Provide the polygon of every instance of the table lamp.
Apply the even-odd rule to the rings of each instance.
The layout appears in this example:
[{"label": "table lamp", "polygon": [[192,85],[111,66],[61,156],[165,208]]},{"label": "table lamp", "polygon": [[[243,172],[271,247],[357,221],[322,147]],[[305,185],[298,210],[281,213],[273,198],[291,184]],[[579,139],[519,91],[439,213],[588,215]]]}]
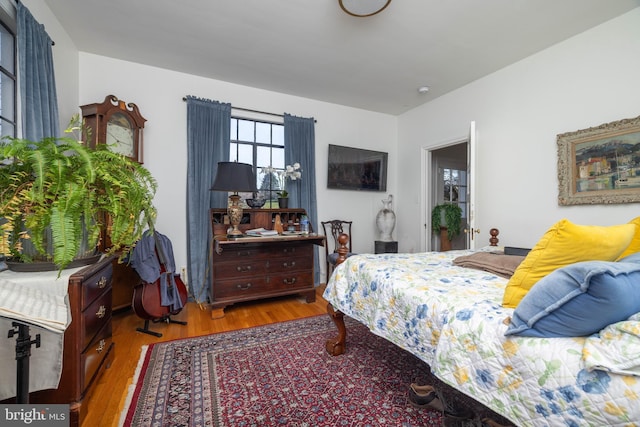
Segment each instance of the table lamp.
[{"label": "table lamp", "polygon": [[237,192],[256,192],[256,178],[253,170],[253,166],[249,164],[234,162],[219,162],[215,179],[210,191],[224,191],[234,193],[229,196],[231,203],[228,207],[228,213],[232,230],[227,233],[227,238],[233,238],[242,237],[243,233],[238,228],[243,214],[243,210],[239,203],[240,197]]}]

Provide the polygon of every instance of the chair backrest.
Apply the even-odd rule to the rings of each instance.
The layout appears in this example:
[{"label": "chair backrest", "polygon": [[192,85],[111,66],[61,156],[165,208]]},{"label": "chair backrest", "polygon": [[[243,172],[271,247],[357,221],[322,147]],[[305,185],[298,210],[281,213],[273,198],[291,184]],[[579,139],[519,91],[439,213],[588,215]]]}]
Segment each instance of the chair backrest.
[{"label": "chair backrest", "polygon": [[325,246],[325,251],[327,256],[331,253],[336,252],[338,248],[338,237],[343,233],[347,234],[349,238],[348,246],[349,252],[352,252],[352,237],[351,235],[352,221],[348,221],[335,219],[336,220],[325,221],[321,222],[325,236],[326,236],[327,242]]}]

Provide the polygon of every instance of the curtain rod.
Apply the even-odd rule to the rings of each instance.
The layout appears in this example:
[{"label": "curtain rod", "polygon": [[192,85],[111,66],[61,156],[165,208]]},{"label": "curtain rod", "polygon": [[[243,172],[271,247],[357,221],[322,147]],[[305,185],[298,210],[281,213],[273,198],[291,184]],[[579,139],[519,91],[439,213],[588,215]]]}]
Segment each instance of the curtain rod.
[{"label": "curtain rod", "polygon": [[[232,109],[241,111],[255,113],[273,116],[282,118],[285,116],[282,114],[274,113],[257,110],[253,109],[249,109],[245,108],[232,106]],[[185,97],[183,97],[183,101],[185,101],[188,99]],[[317,123],[317,120],[314,119],[314,123]]]},{"label": "curtain rod", "polygon": [[[20,2],[20,0],[13,0],[12,2],[14,7],[16,8],[16,16],[17,14],[17,7]],[[47,37],[48,35],[51,41],[51,46],[55,46],[55,41],[51,39],[47,32]],[[29,13],[31,13],[30,10]],[[27,9],[28,11],[28,8]],[[17,16],[16,17],[17,19]],[[46,33],[46,30],[45,31]]]}]

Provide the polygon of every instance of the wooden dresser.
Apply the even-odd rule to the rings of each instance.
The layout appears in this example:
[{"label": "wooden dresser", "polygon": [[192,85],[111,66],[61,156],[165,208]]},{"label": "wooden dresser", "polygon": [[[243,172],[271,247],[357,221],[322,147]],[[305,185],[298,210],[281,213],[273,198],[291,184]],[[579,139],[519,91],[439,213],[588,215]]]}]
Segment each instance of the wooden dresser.
[{"label": "wooden dresser", "polygon": [[272,229],[278,214],[285,229],[293,228],[293,233],[284,235],[264,237],[245,237],[234,240],[227,239],[226,234],[228,223],[225,209],[211,209],[210,214],[214,236],[212,244],[212,288],[211,315],[213,319],[223,317],[225,307],[234,303],[278,296],[297,294],[305,296],[307,302],[315,302],[314,273],[314,254],[316,245],[324,245],[324,236],[313,233],[306,235],[299,235],[299,219],[307,213],[302,209],[257,209],[245,210],[239,229],[244,232],[250,229],[259,228]]},{"label": "wooden dresser", "polygon": [[91,393],[93,385],[106,368],[110,366],[114,356],[114,346],[112,338],[112,257],[108,257],[93,265],[89,266],[70,276],[68,287],[68,294],[72,320],[64,335],[64,353],[62,375],[57,389],[34,392],[29,395],[30,403],[51,403],[70,404],[70,426],[79,426],[86,414],[86,403]]}]

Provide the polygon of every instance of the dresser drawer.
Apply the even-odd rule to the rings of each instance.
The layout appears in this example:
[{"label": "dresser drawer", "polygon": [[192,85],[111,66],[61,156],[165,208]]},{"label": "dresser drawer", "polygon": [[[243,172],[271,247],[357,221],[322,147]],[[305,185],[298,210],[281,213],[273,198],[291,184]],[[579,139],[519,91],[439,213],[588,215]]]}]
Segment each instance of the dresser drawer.
[{"label": "dresser drawer", "polygon": [[311,271],[297,271],[289,273],[284,272],[270,276],[270,285],[272,290],[288,290],[306,288],[313,288],[313,275]]},{"label": "dresser drawer", "polygon": [[296,243],[298,244],[284,245],[275,245],[270,252],[272,256],[301,257],[308,257],[313,256],[313,249],[312,245],[304,244]]},{"label": "dresser drawer", "polygon": [[287,272],[301,270],[311,269],[313,266],[313,257],[311,256],[302,257],[298,256],[294,257],[292,257],[273,259],[269,264],[269,270],[272,272]]},{"label": "dresser drawer", "polygon": [[313,253],[313,249],[312,245],[295,242],[291,242],[287,244],[282,244],[287,242],[283,240],[283,243],[271,244],[270,243],[264,244],[249,243],[245,244],[229,245],[225,245],[221,253],[214,253],[214,262],[239,261],[243,259],[271,259],[275,257],[311,256]]},{"label": "dresser drawer", "polygon": [[110,263],[97,273],[84,280],[83,280],[81,289],[82,295],[82,310],[86,309],[92,302],[104,292],[106,288],[111,286],[112,274],[113,271]]},{"label": "dresser drawer", "polygon": [[241,258],[233,262],[216,263],[213,267],[213,277],[216,278],[223,277],[227,278],[232,277],[245,277],[266,275],[271,262],[267,259],[260,259],[260,260],[244,258]]},{"label": "dresser drawer", "polygon": [[264,248],[254,244],[237,244],[239,245],[225,246],[223,250],[219,253],[214,252],[214,258],[215,262],[238,261],[245,259],[268,259],[268,253],[264,251]]},{"label": "dresser drawer", "polygon": [[112,336],[112,328],[111,321],[108,321],[104,326],[81,355],[81,366],[83,367],[84,373],[81,386],[84,396],[84,392],[91,382],[102,362],[111,349],[113,343]]},{"label": "dresser drawer", "polygon": [[255,276],[253,277],[241,278],[215,281],[213,285],[213,297],[216,301],[221,299],[238,298],[242,299],[246,297],[265,292],[270,290],[268,276]]},{"label": "dresser drawer", "polygon": [[216,281],[213,286],[214,300],[218,300],[228,298],[243,298],[258,295],[262,293],[268,293],[303,288],[313,286],[312,273],[305,271],[298,271],[290,273],[278,273],[267,276],[260,276],[245,278]]},{"label": "dresser drawer", "polygon": [[111,288],[96,300],[82,313],[84,328],[84,332],[82,335],[82,344],[81,348],[84,350],[89,343],[106,322],[111,318],[112,312],[112,289]]}]

